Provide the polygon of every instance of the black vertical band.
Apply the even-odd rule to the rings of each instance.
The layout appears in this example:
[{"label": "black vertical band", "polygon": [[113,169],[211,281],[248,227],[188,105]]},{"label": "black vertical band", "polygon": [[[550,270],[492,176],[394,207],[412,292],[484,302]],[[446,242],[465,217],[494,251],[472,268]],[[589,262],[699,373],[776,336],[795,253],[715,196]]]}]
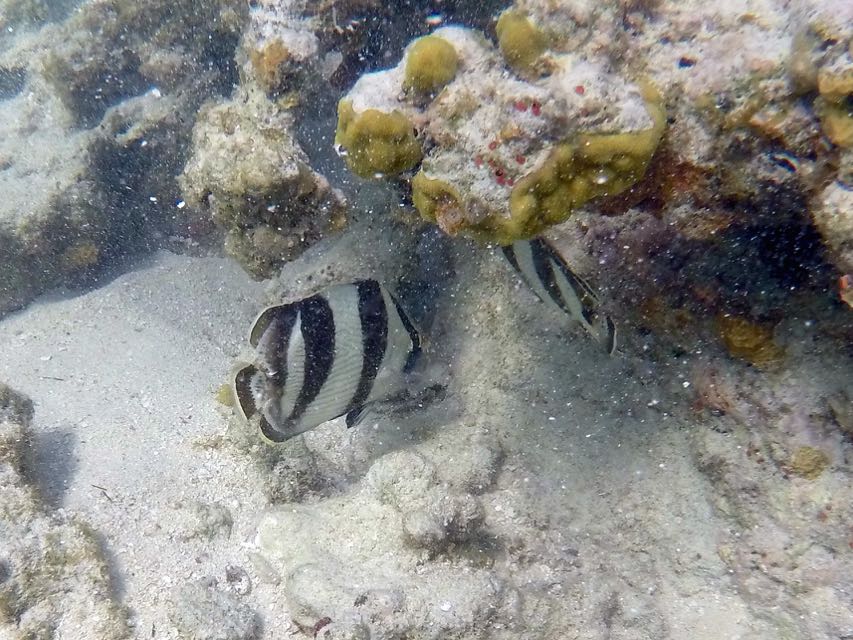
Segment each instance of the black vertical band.
[{"label": "black vertical band", "polygon": [[605,346],[608,354],[612,355],[616,349],[616,327],[609,315],[605,316],[606,328],[607,333]]},{"label": "black vertical band", "polygon": [[516,272],[517,272],[523,276],[524,275],[520,269],[514,249],[512,245],[508,245],[506,246],[502,246],[501,249],[505,257],[510,263]]},{"label": "black vertical band", "polygon": [[332,311],[328,302],[321,294],[305,299],[300,305],[301,321],[301,329],[305,350],[304,380],[293,410],[287,420],[296,421],[302,416],[317,396],[328,378],[334,362],[335,346],[335,325]]},{"label": "black vertical band", "polygon": [[251,386],[252,377],[259,372],[254,365],[247,365],[241,369],[235,374],[234,387],[236,399],[244,415],[249,419],[257,412],[257,408]]},{"label": "black vertical band", "polygon": [[536,275],[543,287],[554,302],[567,313],[569,313],[568,307],[555,281],[550,253],[546,244],[541,239],[534,239],[530,241],[531,257]]},{"label": "black vertical band", "polygon": [[266,360],[273,369],[267,373],[274,382],[276,386],[283,390],[286,384],[288,371],[287,354],[294,325],[299,314],[299,304],[289,304],[273,308],[271,318],[267,326],[267,331],[273,331],[270,342],[272,349],[271,357]]},{"label": "black vertical band", "polygon": [[[553,247],[543,240],[538,240],[542,247],[542,251],[546,252],[550,258],[565,278],[579,300],[583,317],[588,324],[592,324],[596,305],[598,301],[590,286],[578,276],[571,271],[561,256]],[[561,306],[568,312],[568,308],[562,305]]]},{"label": "black vertical band", "polygon": [[387,310],[379,283],[374,280],[363,280],[355,283],[358,295],[358,309],[362,338],[362,367],[357,388],[349,404],[347,411],[355,409],[363,405],[369,396],[383,359],[387,348],[388,328],[388,321]]}]

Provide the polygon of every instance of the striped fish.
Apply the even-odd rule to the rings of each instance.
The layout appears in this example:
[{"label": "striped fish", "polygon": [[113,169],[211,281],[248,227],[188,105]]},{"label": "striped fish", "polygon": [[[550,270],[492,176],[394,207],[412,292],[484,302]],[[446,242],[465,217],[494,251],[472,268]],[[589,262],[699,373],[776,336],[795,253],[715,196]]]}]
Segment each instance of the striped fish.
[{"label": "striped fish", "polygon": [[571,270],[556,250],[544,240],[538,239],[518,241],[511,245],[502,247],[503,254],[524,281],[545,304],[554,308],[578,321],[589,334],[603,345],[609,354],[613,354],[616,348],[616,329],[611,317],[598,311],[599,299],[589,284]]},{"label": "striped fish", "polygon": [[280,442],[342,415],[347,415],[347,426],[356,424],[365,405],[394,396],[405,389],[405,374],[413,368],[420,353],[419,335],[393,296],[375,280],[362,280],[349,284],[337,285],[294,303],[270,307],[263,311],[252,326],[249,341],[256,351],[256,362],[240,369],[234,376],[234,394],[243,417],[250,420],[257,415],[262,433],[271,441]]}]

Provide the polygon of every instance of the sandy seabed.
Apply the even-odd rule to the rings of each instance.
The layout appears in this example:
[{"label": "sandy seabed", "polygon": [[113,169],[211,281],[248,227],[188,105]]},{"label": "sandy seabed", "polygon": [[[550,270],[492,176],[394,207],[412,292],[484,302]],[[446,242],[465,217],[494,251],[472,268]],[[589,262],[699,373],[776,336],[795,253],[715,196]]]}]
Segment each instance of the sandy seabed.
[{"label": "sandy seabed", "polygon": [[[107,563],[115,602],[127,611],[131,638],[278,638],[313,634],[314,623],[330,638],[776,638],[759,591],[737,574],[738,541],[747,529],[721,507],[730,485],[717,483],[697,452],[697,429],[740,447],[713,425],[689,425],[675,408],[689,398],[687,379],[625,356],[609,357],[534,300],[496,255],[486,253],[459,268],[456,282],[439,298],[430,351],[448,388],[447,398],[408,415],[378,413],[350,431],[337,419],[277,450],[262,446],[258,435],[241,428],[215,397],[244,348],[246,330],[268,294],[226,259],[183,257],[161,251],[140,268],[82,295],[48,297],[0,321],[0,377],[34,400],[35,410],[27,477],[36,484],[48,511],[78,517],[94,530]],[[814,625],[845,624],[837,595],[814,613]],[[320,270],[316,256],[286,269],[281,280],[299,282],[308,265]],[[344,266],[357,239],[334,253]],[[82,628],[57,637],[95,637]],[[322,278],[335,279],[335,265],[322,270]]]}]

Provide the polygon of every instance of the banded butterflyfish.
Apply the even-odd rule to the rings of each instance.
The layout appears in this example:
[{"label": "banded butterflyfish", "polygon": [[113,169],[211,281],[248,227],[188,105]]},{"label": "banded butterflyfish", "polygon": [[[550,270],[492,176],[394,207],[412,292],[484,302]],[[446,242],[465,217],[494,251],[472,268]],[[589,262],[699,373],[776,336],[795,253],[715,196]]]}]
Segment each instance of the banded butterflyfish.
[{"label": "banded butterflyfish", "polygon": [[601,344],[609,354],[613,354],[616,348],[616,328],[611,318],[600,310],[598,297],[590,285],[582,278],[573,272],[559,253],[545,240],[537,238],[530,240],[517,241],[510,245],[502,247],[503,255],[522,279],[545,304],[569,316],[581,324],[588,334]]},{"label": "banded butterflyfish", "polygon": [[250,421],[258,420],[261,431],[270,441],[281,442],[330,420],[346,414],[348,427],[357,422],[366,405],[391,398],[405,390],[407,373],[414,367],[421,350],[419,335],[394,297],[375,280],[362,280],[353,283],[337,285],[293,303],[269,307],[260,314],[251,329],[250,342],[256,353],[255,362],[240,369],[234,376],[234,394],[243,417]]}]

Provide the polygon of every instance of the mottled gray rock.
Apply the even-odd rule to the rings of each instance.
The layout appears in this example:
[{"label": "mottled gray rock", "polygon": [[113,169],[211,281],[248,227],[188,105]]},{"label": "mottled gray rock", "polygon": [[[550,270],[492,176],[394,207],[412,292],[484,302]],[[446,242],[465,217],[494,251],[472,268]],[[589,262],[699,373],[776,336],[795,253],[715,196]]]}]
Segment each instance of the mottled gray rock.
[{"label": "mottled gray rock", "polygon": [[204,582],[187,583],[174,589],[169,600],[168,616],[183,638],[195,640],[250,640],[258,636],[259,627],[256,613],[234,595],[222,591]]},{"label": "mottled gray rock", "polygon": [[[0,51],[0,187],[5,195],[0,205],[0,314],[24,305],[41,292],[56,285],[84,285],[118,261],[176,235],[194,242],[206,229],[177,206],[180,199],[176,178],[186,157],[190,131],[199,105],[207,98],[230,90],[237,71],[230,62],[246,7],[235,0],[146,3],[144,10],[131,1],[86,2],[61,23],[50,23],[33,32],[24,32]],[[43,18],[63,16],[63,11],[51,11]],[[36,14],[38,2],[28,3]]]}]

